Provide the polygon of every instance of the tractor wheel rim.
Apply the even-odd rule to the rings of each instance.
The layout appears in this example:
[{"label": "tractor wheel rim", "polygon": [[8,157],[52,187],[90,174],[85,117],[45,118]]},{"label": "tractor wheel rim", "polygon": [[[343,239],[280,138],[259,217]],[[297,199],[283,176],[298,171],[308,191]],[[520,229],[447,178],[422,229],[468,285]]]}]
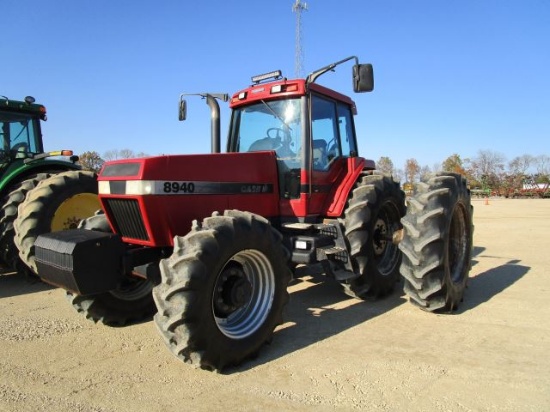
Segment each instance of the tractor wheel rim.
[{"label": "tractor wheel rim", "polygon": [[379,271],[383,275],[391,274],[399,261],[399,252],[398,247],[390,240],[394,232],[399,229],[400,213],[396,206],[392,202],[388,202],[383,205],[376,221],[373,237],[373,248]]},{"label": "tractor wheel rim", "polygon": [[386,248],[387,242],[386,238],[388,230],[387,227],[387,223],[383,218],[378,218],[375,224],[374,234],[373,239],[373,247],[374,251],[377,256],[383,255]]},{"label": "tractor wheel rim", "polygon": [[153,283],[144,279],[136,279],[128,278],[123,281],[118,288],[109,292],[113,296],[121,300],[128,301],[134,301],[151,294],[154,286]]},{"label": "tractor wheel rim", "polygon": [[83,219],[92,216],[96,210],[100,209],[100,203],[97,195],[92,193],[80,193],[68,198],[61,203],[54,213],[51,223],[51,231],[57,231],[77,228],[79,222]]},{"label": "tractor wheel rim", "polygon": [[451,280],[455,283],[461,283],[464,278],[468,254],[470,230],[467,225],[467,219],[466,212],[463,205],[459,204],[454,210],[452,216],[449,229],[449,238],[447,252],[448,261]]},{"label": "tractor wheel rim", "polygon": [[269,259],[261,252],[257,250],[244,250],[231,257],[217,277],[212,298],[212,312],[218,329],[226,336],[232,339],[243,339],[257,331],[264,323],[271,310],[275,292],[275,274]]}]

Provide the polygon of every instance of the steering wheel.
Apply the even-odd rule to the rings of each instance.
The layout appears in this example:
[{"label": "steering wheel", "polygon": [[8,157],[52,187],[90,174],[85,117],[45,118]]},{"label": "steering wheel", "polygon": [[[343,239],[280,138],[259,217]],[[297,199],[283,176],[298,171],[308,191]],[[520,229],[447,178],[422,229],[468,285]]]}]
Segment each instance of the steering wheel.
[{"label": "steering wheel", "polygon": [[277,151],[277,156],[280,158],[285,158],[294,157],[297,155],[292,150],[290,146],[292,145],[290,136],[288,132],[281,128],[274,127],[267,129],[266,133],[269,139],[271,139],[277,143],[277,147],[272,148]]},{"label": "steering wheel", "polygon": [[269,128],[266,133],[268,137],[274,139],[278,139],[282,142],[284,141],[285,137],[287,134],[282,128],[272,127],[274,128]]},{"label": "steering wheel", "polygon": [[340,155],[338,146],[338,142],[334,136],[327,144],[327,155],[329,163],[330,164],[331,163],[333,159],[335,159],[337,155]]}]

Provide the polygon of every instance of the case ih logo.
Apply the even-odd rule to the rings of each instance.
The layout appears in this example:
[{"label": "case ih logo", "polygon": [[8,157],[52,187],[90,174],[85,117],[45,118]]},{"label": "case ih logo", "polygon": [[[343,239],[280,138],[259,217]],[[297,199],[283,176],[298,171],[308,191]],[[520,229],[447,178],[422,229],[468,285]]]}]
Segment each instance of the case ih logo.
[{"label": "case ih logo", "polygon": [[241,186],[241,193],[269,193],[273,191],[272,186],[271,188],[269,187],[273,185],[263,184],[246,184]]}]

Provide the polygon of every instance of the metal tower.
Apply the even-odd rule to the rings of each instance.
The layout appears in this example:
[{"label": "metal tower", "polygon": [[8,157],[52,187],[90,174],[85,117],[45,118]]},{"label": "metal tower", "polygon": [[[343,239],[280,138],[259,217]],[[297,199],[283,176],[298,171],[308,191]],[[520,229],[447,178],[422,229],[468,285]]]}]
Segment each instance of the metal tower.
[{"label": "metal tower", "polygon": [[301,16],[301,12],[307,10],[307,4],[303,3],[299,0],[295,0],[295,2],[292,7],[292,11],[296,13],[295,46],[295,77],[303,77],[303,66],[304,54],[302,46],[302,35]]}]

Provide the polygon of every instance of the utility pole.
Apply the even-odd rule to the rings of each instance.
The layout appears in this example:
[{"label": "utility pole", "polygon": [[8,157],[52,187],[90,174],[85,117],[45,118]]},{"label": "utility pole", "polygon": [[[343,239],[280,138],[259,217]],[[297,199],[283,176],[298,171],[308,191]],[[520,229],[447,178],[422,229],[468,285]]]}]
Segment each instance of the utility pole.
[{"label": "utility pole", "polygon": [[302,29],[301,16],[302,12],[307,10],[307,4],[303,3],[299,0],[295,0],[295,2],[292,7],[292,11],[296,14],[295,43],[295,77],[303,77],[303,68],[304,52],[302,46]]}]

